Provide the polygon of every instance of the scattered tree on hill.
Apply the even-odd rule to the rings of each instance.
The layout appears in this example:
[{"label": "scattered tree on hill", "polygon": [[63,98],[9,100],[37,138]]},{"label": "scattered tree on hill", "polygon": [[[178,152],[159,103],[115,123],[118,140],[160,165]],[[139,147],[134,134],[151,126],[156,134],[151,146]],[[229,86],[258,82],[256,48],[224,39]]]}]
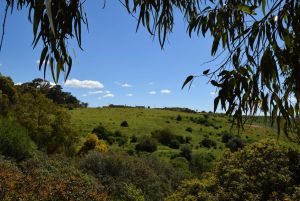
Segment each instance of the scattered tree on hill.
[{"label": "scattered tree on hill", "polygon": [[128,127],[129,126],[127,121],[122,121],[124,122],[121,122],[120,126],[123,127]]},{"label": "scattered tree on hill", "polygon": [[182,118],[179,114],[176,118],[177,121],[182,121]]}]

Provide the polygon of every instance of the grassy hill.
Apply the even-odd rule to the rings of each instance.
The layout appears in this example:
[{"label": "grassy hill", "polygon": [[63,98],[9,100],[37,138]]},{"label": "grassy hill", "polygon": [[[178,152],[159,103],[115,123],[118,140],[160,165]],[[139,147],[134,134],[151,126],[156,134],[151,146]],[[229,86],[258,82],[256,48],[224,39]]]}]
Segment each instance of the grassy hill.
[{"label": "grassy hill", "polygon": [[[153,131],[161,129],[170,129],[174,134],[186,137],[192,137],[191,144],[193,148],[193,152],[209,152],[218,158],[220,157],[226,148],[224,143],[222,143],[222,133],[226,132],[226,131],[240,138],[246,143],[256,142],[261,139],[277,139],[277,131],[273,128],[265,126],[259,122],[259,124],[245,125],[245,129],[240,131],[239,134],[236,127],[232,127],[232,124],[229,118],[223,115],[218,114],[200,113],[195,114],[175,111],[156,109],[130,108],[83,108],[79,109],[75,109],[70,111],[72,118],[72,125],[82,136],[86,136],[87,134],[91,133],[94,128],[100,124],[110,131],[121,131],[121,133],[129,138],[133,136],[140,138],[144,136],[150,136]],[[159,145],[158,149],[154,154],[161,156],[170,157],[174,154],[178,153],[179,149],[172,149],[167,146]],[[120,147],[116,145],[110,147],[115,151],[126,151],[134,148],[135,144],[129,142],[129,140],[124,146]],[[288,141],[283,133],[279,137],[279,143],[293,148],[300,149],[297,145]],[[199,144],[202,140],[207,138],[216,142],[216,146],[212,148],[208,148],[204,147]],[[122,121],[127,121],[129,126],[125,127],[120,126]],[[181,122],[177,120],[178,114],[182,118]],[[192,132],[185,131],[187,128],[191,128]]]}]

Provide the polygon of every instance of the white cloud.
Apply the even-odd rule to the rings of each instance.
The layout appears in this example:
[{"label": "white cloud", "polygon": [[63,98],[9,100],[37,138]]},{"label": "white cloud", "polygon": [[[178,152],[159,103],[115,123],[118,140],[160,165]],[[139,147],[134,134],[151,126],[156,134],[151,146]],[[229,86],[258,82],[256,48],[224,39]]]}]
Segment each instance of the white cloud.
[{"label": "white cloud", "polygon": [[110,94],[108,93],[112,93],[109,91],[105,91],[105,93]]},{"label": "white cloud", "polygon": [[171,90],[165,89],[164,89],[160,91],[160,93],[165,94],[170,94],[171,92]]},{"label": "white cloud", "polygon": [[107,94],[106,94],[102,97],[105,98],[113,98],[115,95],[111,93]]},{"label": "white cloud", "polygon": [[105,92],[101,90],[97,91],[90,91],[82,95],[83,97],[92,96],[100,94],[103,94]]},{"label": "white cloud", "polygon": [[149,93],[150,95],[154,95],[158,93],[155,91],[150,91]]},{"label": "white cloud", "polygon": [[274,21],[277,22],[278,21],[278,17],[277,14],[274,18]]},{"label": "white cloud", "polygon": [[66,81],[65,86],[65,87],[80,88],[97,89],[105,88],[104,87],[104,85],[98,81],[88,80],[79,80],[72,78],[74,79],[68,80]]},{"label": "white cloud", "polygon": [[125,83],[121,85],[121,87],[128,88],[132,87],[132,85],[127,83]]},{"label": "white cloud", "polygon": [[126,94],[126,96],[131,97],[134,95],[130,93],[128,94]]},{"label": "white cloud", "polygon": [[101,91],[90,91],[89,90],[88,95],[92,95],[101,94],[104,92],[100,90]]},{"label": "white cloud", "polygon": [[16,85],[22,85],[24,83],[19,82],[17,83],[14,84]]}]

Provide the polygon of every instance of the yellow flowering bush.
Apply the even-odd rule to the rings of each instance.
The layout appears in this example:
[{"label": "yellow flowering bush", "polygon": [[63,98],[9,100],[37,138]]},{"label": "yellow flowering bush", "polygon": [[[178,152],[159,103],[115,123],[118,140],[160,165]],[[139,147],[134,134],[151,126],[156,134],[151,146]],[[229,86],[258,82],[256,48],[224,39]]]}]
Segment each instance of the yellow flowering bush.
[{"label": "yellow flowering bush", "polygon": [[108,147],[105,141],[103,140],[99,140],[96,134],[89,134],[86,138],[86,139],[82,146],[80,146],[78,150],[78,154],[85,154],[91,150],[95,150],[101,152],[106,152],[108,151]]}]

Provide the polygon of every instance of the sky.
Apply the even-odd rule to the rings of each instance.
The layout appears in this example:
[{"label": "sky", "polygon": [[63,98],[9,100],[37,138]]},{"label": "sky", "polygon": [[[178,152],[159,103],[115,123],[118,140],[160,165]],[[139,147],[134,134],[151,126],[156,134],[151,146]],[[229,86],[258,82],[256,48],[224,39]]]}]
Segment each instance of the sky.
[{"label": "sky", "polygon": [[[130,16],[118,0],[111,0],[106,2],[106,7],[102,9],[103,1],[86,1],[86,10],[89,23],[89,32],[83,28],[82,42],[83,51],[76,46],[75,40],[70,42],[70,49],[74,49],[72,70],[66,82],[60,80],[64,90],[70,92],[80,100],[88,103],[92,107],[104,106],[110,104],[118,104],[135,106],[166,107],[186,107],[199,110],[212,111],[216,91],[208,82],[208,78],[204,77],[197,78],[190,89],[181,90],[181,86],[188,75],[199,75],[210,66],[202,66],[201,64],[212,59],[210,55],[212,37],[200,38],[195,35],[190,39],[186,31],[186,24],[180,14],[176,12],[174,32],[169,36],[165,48],[161,49],[158,40],[152,38],[143,26],[136,32],[137,20]],[[30,81],[36,78],[43,78],[43,71],[38,71],[38,62],[41,49],[41,45],[34,50],[31,44],[33,39],[32,26],[27,18],[27,9],[8,15],[3,46],[0,55],[0,73],[13,79],[15,83],[22,83]],[[50,72],[47,72],[46,80],[53,81]],[[0,1],[0,9],[4,11],[4,1]]]}]

